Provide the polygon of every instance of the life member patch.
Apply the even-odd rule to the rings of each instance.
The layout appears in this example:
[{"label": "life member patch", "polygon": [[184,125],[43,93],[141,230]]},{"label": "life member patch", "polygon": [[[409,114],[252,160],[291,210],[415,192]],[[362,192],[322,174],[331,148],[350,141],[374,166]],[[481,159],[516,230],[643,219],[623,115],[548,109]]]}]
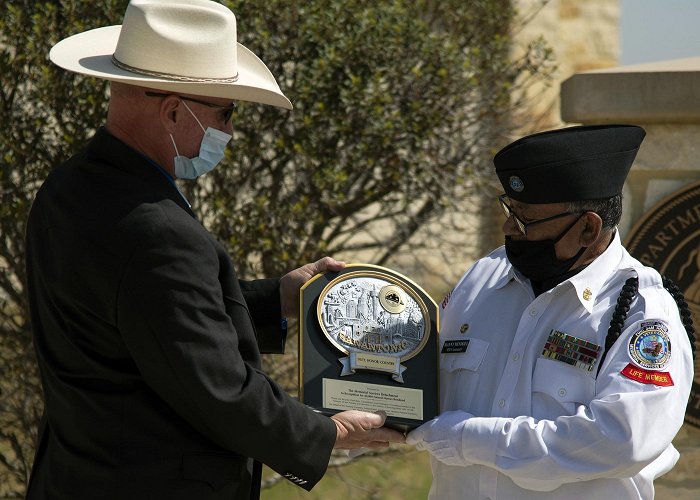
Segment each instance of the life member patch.
[{"label": "life member patch", "polygon": [[443,344],[442,348],[441,353],[465,353],[469,344],[469,339],[465,339],[463,340],[446,340]]},{"label": "life member patch", "polygon": [[647,322],[642,322],[639,329],[631,337],[628,347],[628,352],[630,357],[634,364],[644,369],[659,370],[664,368],[670,360],[671,352],[671,343],[668,334],[668,329],[666,325],[659,321],[651,321]]},{"label": "life member patch", "polygon": [[631,363],[629,363],[621,372],[621,374],[630,379],[646,384],[651,384],[665,387],[674,385],[670,373],[643,369],[636,366]]}]

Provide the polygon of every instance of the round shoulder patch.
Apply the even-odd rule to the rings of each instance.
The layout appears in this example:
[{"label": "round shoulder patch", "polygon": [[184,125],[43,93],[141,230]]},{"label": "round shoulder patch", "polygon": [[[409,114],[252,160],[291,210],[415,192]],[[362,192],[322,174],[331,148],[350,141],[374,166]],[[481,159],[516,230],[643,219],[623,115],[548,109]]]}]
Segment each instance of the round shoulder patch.
[{"label": "round shoulder patch", "polygon": [[637,365],[643,368],[657,370],[664,368],[669,362],[671,354],[671,343],[668,334],[668,328],[662,321],[649,321],[640,323],[640,327],[632,336],[629,343],[628,350],[631,360]]}]

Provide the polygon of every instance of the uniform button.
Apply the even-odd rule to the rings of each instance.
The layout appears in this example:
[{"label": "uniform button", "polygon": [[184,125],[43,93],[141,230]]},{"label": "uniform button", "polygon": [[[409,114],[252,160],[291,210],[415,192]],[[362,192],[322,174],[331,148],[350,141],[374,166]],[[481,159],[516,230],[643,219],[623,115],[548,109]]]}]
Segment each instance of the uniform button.
[{"label": "uniform button", "polygon": [[514,361],[518,361],[520,357],[519,353],[515,353],[514,355],[513,353],[512,360]]},{"label": "uniform button", "polygon": [[503,408],[505,405],[505,401],[506,400],[502,399],[498,402],[498,406],[501,408]]},{"label": "uniform button", "polygon": [[562,397],[566,396],[567,392],[565,389],[566,388],[560,388],[558,392],[559,396]]},{"label": "uniform button", "polygon": [[535,308],[531,308],[529,312],[530,316],[534,317],[535,316],[538,314],[538,310]]}]

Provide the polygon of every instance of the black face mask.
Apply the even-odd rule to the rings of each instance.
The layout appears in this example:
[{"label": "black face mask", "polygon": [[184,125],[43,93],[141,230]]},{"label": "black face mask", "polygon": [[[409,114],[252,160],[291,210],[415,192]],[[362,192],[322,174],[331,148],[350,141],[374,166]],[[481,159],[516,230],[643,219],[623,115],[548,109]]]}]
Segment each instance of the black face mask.
[{"label": "black face mask", "polygon": [[554,239],[535,241],[522,240],[517,241],[506,235],[505,242],[506,255],[511,264],[522,274],[533,282],[539,283],[553,279],[568,272],[571,267],[585,251],[587,247],[581,247],[577,254],[567,260],[559,260],[556,255],[555,244],[565,236],[568,232],[578,221],[580,217],[565,229]]}]

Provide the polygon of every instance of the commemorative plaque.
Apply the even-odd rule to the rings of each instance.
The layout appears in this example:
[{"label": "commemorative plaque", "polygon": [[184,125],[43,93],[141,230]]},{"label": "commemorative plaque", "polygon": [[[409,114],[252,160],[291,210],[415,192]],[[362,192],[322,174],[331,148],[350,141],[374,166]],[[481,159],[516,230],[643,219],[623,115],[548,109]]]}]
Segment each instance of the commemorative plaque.
[{"label": "commemorative plaque", "polygon": [[339,272],[329,272],[315,277],[306,283],[301,291],[299,350],[300,354],[300,400],[309,406],[328,415],[351,409],[374,412],[383,409],[387,414],[387,425],[405,432],[436,416],[438,405],[438,306],[424,291],[409,279],[387,268],[366,264],[350,264]]}]

